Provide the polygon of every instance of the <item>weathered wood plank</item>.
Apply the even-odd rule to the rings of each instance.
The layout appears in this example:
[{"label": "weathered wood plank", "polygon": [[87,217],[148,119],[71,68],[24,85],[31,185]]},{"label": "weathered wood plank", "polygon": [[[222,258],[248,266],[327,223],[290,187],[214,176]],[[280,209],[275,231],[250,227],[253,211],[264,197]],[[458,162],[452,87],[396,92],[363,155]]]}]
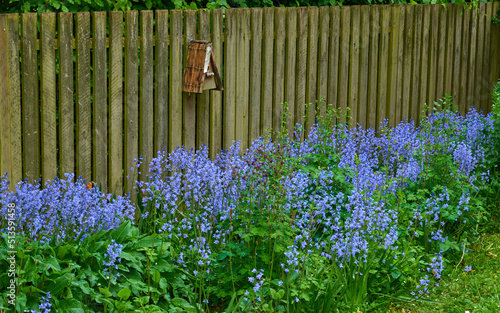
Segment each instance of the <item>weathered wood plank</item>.
[{"label": "weathered wood plank", "polygon": [[438,9],[438,15],[439,25],[438,27],[439,31],[438,48],[438,52],[436,68],[437,71],[436,76],[436,95],[434,100],[436,101],[444,96],[444,82],[445,76],[444,69],[445,71],[446,53],[446,39],[450,34],[446,32],[446,25],[447,27],[446,18],[447,13],[446,8],[439,4]]},{"label": "weathered wood plank", "polygon": [[42,181],[53,180],[57,175],[57,141],[56,118],[56,95],[55,50],[54,43],[56,27],[56,17],[55,13],[42,13],[40,16],[40,86],[41,112],[41,130],[42,176]]},{"label": "weathered wood plank", "polygon": [[107,182],[108,178],[107,171],[107,154],[108,150],[107,137],[107,77],[106,30],[106,12],[94,12],[92,17],[93,31],[93,99],[93,139],[92,143],[93,147],[92,170],[93,174],[93,179],[96,183],[103,191],[107,191]]},{"label": "weathered wood plank", "polygon": [[484,48],[484,53],[482,61],[483,72],[483,76],[481,80],[482,89],[481,93],[482,97],[482,105],[483,111],[487,112],[491,112],[491,103],[490,99],[491,95],[490,88],[490,52],[491,42],[490,38],[491,34],[491,27],[492,23],[491,21],[492,7],[492,3],[485,3],[485,15]]},{"label": "weathered wood plank", "polygon": [[108,117],[109,131],[109,137],[108,141],[109,145],[109,164],[108,168],[109,172],[109,183],[108,185],[110,192],[122,194],[123,178],[122,172],[123,164],[123,140],[122,136],[123,124],[122,120],[123,110],[123,87],[122,78],[123,72],[122,68],[123,64],[123,46],[122,41],[123,31],[122,27],[123,21],[123,13],[118,11],[113,11],[109,13],[109,34],[110,38],[109,57],[109,113]]},{"label": "weathered wood plank", "polygon": [[469,57],[470,47],[469,49],[470,39],[470,29],[471,9],[463,9],[463,21],[462,40],[461,61],[460,65],[461,69],[461,73],[460,88],[459,96],[456,102],[458,103],[460,113],[463,115],[467,112],[467,80],[469,75],[468,71]]},{"label": "weathered wood plank", "polygon": [[[183,139],[183,144],[187,150],[195,148],[196,142],[196,95],[194,94],[182,92],[183,102],[182,100],[183,109],[183,125],[182,129]],[[197,18],[195,10],[184,10],[184,39],[183,60],[182,62],[184,70],[187,60],[187,46],[191,39],[190,38],[196,39],[196,34]]]},{"label": "weathered wood plank", "polygon": [[399,19],[400,19],[400,14],[401,6],[393,6],[391,12],[389,31],[390,31],[389,38],[389,51],[388,74],[387,104],[386,118],[389,118],[389,125],[395,128],[398,119],[396,113],[396,108],[400,105],[397,101],[397,87],[400,82],[398,79],[397,75],[399,55],[398,46],[399,43],[398,38],[398,32],[401,27]]},{"label": "weathered wood plank", "polygon": [[438,60],[439,32],[438,34],[439,22],[438,16],[439,10],[439,6],[434,5],[431,6],[430,29],[430,34],[429,32],[430,39],[429,58],[428,56],[429,69],[427,96],[426,96],[428,103],[429,107],[431,113],[433,109],[433,102],[437,100],[436,97],[436,91],[437,69],[436,69]]},{"label": "weathered wood plank", "polygon": [[169,112],[169,152],[171,152],[182,145],[183,113],[183,97],[182,93],[183,65],[183,58],[182,51],[183,47],[182,32],[182,11],[178,10],[172,10],[170,13],[170,71],[169,87],[169,103],[170,107]]},{"label": "weathered wood plank", "polygon": [[[424,104],[427,104],[435,99],[427,99],[428,78],[429,64],[429,55],[430,51],[429,47],[430,27],[430,16],[431,12],[430,9],[430,5],[426,4],[428,5],[423,5],[422,41],[421,45],[422,49],[421,66],[420,85],[419,108],[419,117],[423,112],[424,108]],[[445,77],[445,72],[441,74]]]},{"label": "weathered wood plank", "polygon": [[[296,95],[295,116],[294,123],[299,123],[305,128],[305,120],[306,86],[307,64],[307,52],[308,46],[307,42],[308,38],[308,13],[307,8],[303,7],[298,8],[297,16],[297,39],[296,37],[297,48],[296,63],[297,61],[296,76]],[[308,131],[304,129],[301,139],[304,139],[304,135]]]},{"label": "weathered wood plank", "polygon": [[[273,81],[273,69],[274,61],[273,63],[274,49],[274,9],[270,8],[263,8],[263,44],[262,69],[263,73],[262,80],[261,114],[261,134],[268,134],[272,127],[273,118],[272,117]],[[225,63],[226,69],[231,65],[226,62]],[[226,79],[227,84],[232,82]],[[230,61],[231,57],[226,60]],[[227,34],[225,38],[229,38]]]},{"label": "weathered wood plank", "polygon": [[388,84],[388,68],[389,46],[389,35],[390,11],[381,7],[381,32],[380,37],[379,66],[378,75],[379,84],[377,100],[377,118],[376,127],[380,126],[386,116],[387,112],[387,91],[389,87]]},{"label": "weathered wood plank", "polygon": [[322,118],[326,118],[326,110],[328,98],[328,86],[329,54],[330,25],[330,7],[320,7],[319,12],[319,32],[318,36],[319,40],[318,47],[318,61],[317,84],[317,96],[318,104],[322,103],[320,107],[320,111],[315,113],[320,115]]},{"label": "weathered wood plank", "polygon": [[349,71],[350,43],[350,25],[351,7],[341,7],[341,30],[339,62],[339,72],[340,70],[338,93],[338,104],[337,108],[341,108],[341,114],[346,114],[348,105],[348,93]]},{"label": "weathered wood plank", "polygon": [[370,11],[369,6],[360,6],[360,19],[361,17],[360,26],[360,62],[359,85],[359,100],[358,104],[357,121],[359,123],[365,128],[367,124],[366,117],[367,119],[368,95],[368,80],[370,73],[369,69],[370,27]]},{"label": "weathered wood plank", "polygon": [[[446,94],[451,94],[452,90],[453,72],[453,58],[454,42],[454,38],[453,34],[455,33],[455,17],[453,13],[454,11],[453,9],[454,5],[450,3],[446,5],[447,27],[447,31],[448,35],[446,38],[446,46],[445,67],[444,72],[445,70],[444,88],[443,92]],[[437,99],[429,99],[431,102]]]},{"label": "weathered wood plank", "polygon": [[[287,127],[288,132],[292,138],[295,125],[295,108],[297,104],[296,101],[296,91],[295,89],[297,77],[296,73],[297,59],[297,46],[296,41],[297,37],[297,8],[287,8],[286,29],[286,47],[285,70],[285,100],[288,104]],[[327,77],[325,77],[325,85],[327,81]],[[326,65],[326,73],[328,69]]]},{"label": "weathered wood plank", "polygon": [[30,182],[37,181],[40,177],[40,147],[39,114],[38,77],[33,73],[38,73],[36,42],[37,34],[37,15],[34,13],[27,13],[21,15],[22,40],[21,53],[22,60],[21,64],[22,68],[22,97],[23,133],[24,179],[28,178]]},{"label": "weathered wood plank", "polygon": [[247,66],[246,61],[246,41],[249,35],[249,29],[246,28],[247,22],[246,10],[236,10],[235,14],[237,26],[236,39],[236,45],[234,46],[236,49],[236,93],[235,116],[235,140],[241,142],[240,148],[243,153],[248,145],[248,119],[248,104],[245,86],[249,73],[245,71]]},{"label": "weathered wood plank", "polygon": [[317,67],[318,63],[318,12],[318,7],[308,7],[308,53],[306,85],[306,101],[309,105],[309,110],[307,118],[307,122],[308,128],[315,124],[315,120],[316,100],[318,100],[317,93],[317,75],[318,71]]},{"label": "weathered wood plank", "polygon": [[409,121],[411,117],[410,104],[410,87],[412,83],[411,78],[411,63],[413,51],[413,47],[414,11],[415,6],[405,6],[406,15],[405,16],[404,47],[403,53],[404,59],[404,65],[402,85],[402,120],[408,119]]},{"label": "weathered wood plank", "polygon": [[471,22],[470,31],[469,44],[468,46],[470,50],[469,52],[468,67],[467,95],[466,100],[466,104],[467,112],[477,102],[474,96],[475,92],[474,88],[475,84],[476,70],[476,62],[477,40],[477,16],[478,12],[477,9],[471,9],[470,16],[470,24]]},{"label": "weathered wood plank", "polygon": [[[493,90],[492,88],[498,83],[500,70],[500,62],[497,60],[500,60],[500,49],[497,48],[500,47],[500,24],[491,24],[490,55],[491,64],[493,64],[490,71],[490,75],[491,75],[489,91],[490,95]],[[497,13],[500,7],[500,2],[493,2],[493,11],[491,16],[497,16]],[[491,111],[491,106],[493,102],[489,101],[489,111]]]},{"label": "weathered wood plank", "polygon": [[461,61],[462,37],[463,17],[460,12],[461,12],[461,8],[454,6],[453,9],[453,13],[455,21],[455,31],[454,35],[455,39],[454,44],[454,50],[453,61],[454,59],[453,68],[453,82],[452,87],[453,91],[451,95],[456,102],[458,98],[460,89],[461,73],[461,66],[460,68]]},{"label": "weathered wood plank", "polygon": [[168,11],[164,10],[158,10],[154,13],[156,14],[155,27],[156,38],[155,53],[155,87],[154,110],[154,116],[155,120],[154,125],[154,153],[168,147],[168,126],[169,96],[168,59],[169,55],[168,20]]},{"label": "weathered wood plank", "polygon": [[76,164],[76,168],[77,176],[81,176],[88,181],[91,180],[91,162],[92,158],[91,133],[91,106],[90,83],[90,14],[87,12],[80,12],[76,14],[76,107],[76,141],[77,145]]},{"label": "weathered wood plank", "polygon": [[[422,105],[420,97],[420,93],[421,85],[420,77],[422,65],[421,61],[422,53],[421,44],[422,46],[422,30],[423,6],[416,6],[415,10],[414,37],[413,49],[414,49],[413,57],[411,92],[411,105],[411,116],[417,125],[419,124],[419,119]],[[438,75],[442,77],[442,74]]]},{"label": "weathered wood plank", "polygon": [[[213,158],[221,152],[223,135],[222,134],[222,91],[210,91],[210,156]],[[221,77],[223,77],[224,65],[222,62],[222,53],[223,43],[222,45],[223,36],[222,9],[215,10],[211,10],[211,35],[213,46],[213,51],[216,63],[218,67]],[[256,96],[260,97],[260,93]]]},{"label": "weathered wood plank", "polygon": [[252,142],[260,136],[261,108],[262,59],[262,31],[263,13],[262,9],[256,8],[251,8],[251,46],[250,75],[250,84],[249,103],[250,107],[249,116],[249,130],[250,142]]},{"label": "weathered wood plank", "polygon": [[[125,14],[125,45],[124,49],[125,53],[125,63],[124,100],[124,151],[123,151],[125,166],[125,177],[133,177],[124,179],[125,193],[133,192],[134,181],[140,178],[136,176],[137,172],[134,159],[138,159],[140,155],[139,148],[139,80],[138,75],[139,71],[138,64],[139,57],[138,52],[139,43],[138,39],[139,23],[139,15],[137,11],[127,11]],[[144,162],[140,172],[147,173],[148,163]]]},{"label": "weathered wood plank", "polygon": [[74,75],[73,70],[73,50],[72,46],[73,36],[73,13],[59,13],[58,25],[59,53],[59,158],[60,166],[59,173],[63,179],[65,173],[75,173],[75,152],[74,138],[75,134],[74,119],[74,90],[73,79]]},{"label": "weathered wood plank", "polygon": [[154,154],[153,147],[154,125],[153,108],[154,99],[153,96],[153,48],[153,11],[140,11],[140,79],[139,100],[140,104],[139,111],[139,154],[143,157],[143,161],[145,166],[141,172],[140,180],[147,181],[146,174]]},{"label": "weathered wood plank", "polygon": [[7,33],[8,63],[9,89],[10,130],[11,167],[10,172],[11,186],[22,180],[22,137],[21,126],[22,122],[21,115],[21,91],[19,53],[19,18],[18,14],[9,14],[7,17],[7,25],[6,29]]},{"label": "weathered wood plank", "polygon": [[283,111],[284,93],[285,56],[286,16],[286,9],[282,7],[275,9],[275,38],[274,61],[274,82],[273,105],[273,130],[275,135],[281,131],[281,119]]},{"label": "weathered wood plank", "polygon": [[380,9],[376,6],[370,6],[370,29],[369,66],[368,93],[368,99],[364,110],[367,112],[367,126],[376,128],[377,99],[378,81],[379,57],[379,44],[380,22]]},{"label": "weathered wood plank", "polygon": [[[10,118],[9,95],[9,86],[10,80],[8,75],[0,75],[0,109],[2,113],[0,117],[0,163],[1,177],[7,172],[8,179],[10,180],[12,175],[11,172],[12,167],[11,160],[11,147]],[[8,61],[9,58],[7,28],[7,16],[1,13],[0,18],[0,73],[8,73],[9,68]]]},{"label": "weathered wood plank", "polygon": [[[209,145],[210,117],[210,90],[204,90],[202,94],[197,96],[196,129],[196,147],[198,148],[202,145]],[[210,41],[210,11],[200,10],[198,12],[199,25],[198,29],[199,35],[198,39]]]},{"label": "weathered wood plank", "polygon": [[351,9],[351,20],[350,31],[351,35],[350,52],[350,59],[349,63],[350,67],[349,72],[348,97],[348,106],[350,109],[350,114],[352,118],[351,122],[353,126],[357,125],[358,121],[359,89],[358,91],[359,83],[359,50],[360,34],[360,6],[353,6]]},{"label": "weathered wood plank", "polygon": [[233,9],[229,9],[225,11],[225,24],[224,61],[224,88],[223,127],[223,148],[228,149],[233,144],[233,140],[235,140],[235,117],[236,107],[235,109],[236,101],[236,51],[235,51],[237,36],[237,16],[236,14],[237,10]]},{"label": "weathered wood plank", "polygon": [[473,90],[473,99],[472,105],[478,110],[482,110],[483,99],[481,94],[482,90],[482,81],[483,73],[482,60],[484,56],[484,43],[485,21],[485,3],[479,3],[476,11],[477,15],[475,17],[477,20],[476,24],[477,30],[476,29],[477,37],[476,47],[475,68],[475,76]]},{"label": "weathered wood plank", "polygon": [[404,57],[403,53],[404,49],[404,33],[406,21],[405,17],[406,15],[405,6],[401,5],[398,10],[399,18],[399,24],[397,28],[397,39],[398,43],[397,60],[397,83],[395,111],[396,118],[395,125],[398,125],[403,119],[402,113],[403,101],[402,89],[403,81],[403,77]]}]

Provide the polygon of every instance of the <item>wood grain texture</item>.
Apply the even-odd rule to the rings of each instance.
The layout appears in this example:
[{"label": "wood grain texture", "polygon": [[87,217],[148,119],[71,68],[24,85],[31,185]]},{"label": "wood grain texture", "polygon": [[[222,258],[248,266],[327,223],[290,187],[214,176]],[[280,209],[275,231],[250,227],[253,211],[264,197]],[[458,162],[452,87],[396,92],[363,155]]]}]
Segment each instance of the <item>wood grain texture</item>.
[{"label": "wood grain texture", "polygon": [[[430,5],[423,5],[423,12],[422,35],[422,40],[421,47],[422,45],[421,58],[421,65],[420,84],[419,109],[419,116],[424,114],[424,104],[428,104],[430,101],[434,101],[434,99],[428,99],[427,96],[428,81],[429,61],[429,56],[430,48],[429,50],[430,27],[430,15],[431,13],[430,9]],[[445,73],[442,74],[445,75]]]},{"label": "wood grain texture", "polygon": [[22,136],[21,101],[20,65],[19,40],[19,18],[18,14],[9,14],[6,19],[7,25],[6,24],[7,38],[8,58],[9,96],[10,126],[10,140],[11,162],[10,177],[12,186],[16,183],[22,180]]},{"label": "wood grain texture", "polygon": [[263,10],[256,8],[251,8],[251,25],[250,70],[250,77],[249,108],[250,106],[249,115],[249,137],[250,143],[257,139],[261,134],[260,124],[261,120],[261,102],[262,64],[262,42]]},{"label": "wood grain texture", "polygon": [[468,69],[467,90],[466,103],[466,107],[467,113],[473,105],[476,103],[474,95],[475,93],[476,63],[477,37],[477,9],[470,9],[470,25],[469,48],[469,54],[467,67]]},{"label": "wood grain texture", "polygon": [[107,154],[108,149],[107,138],[108,133],[107,128],[108,124],[107,119],[107,74],[106,31],[106,12],[94,12],[92,16],[93,42],[92,64],[93,68],[93,117],[92,124],[93,136],[92,145],[93,149],[92,164],[93,180],[103,191],[107,191],[107,182],[108,178],[107,169],[107,163],[108,159]]},{"label": "wood grain texture", "polygon": [[236,10],[232,9],[228,9],[225,13],[225,25],[224,58],[224,96],[223,119],[223,148],[228,149],[233,144],[233,140],[235,140],[235,116],[236,94],[236,51],[235,51],[237,35],[237,21]]},{"label": "wood grain texture", "polygon": [[446,32],[446,25],[447,27],[446,18],[446,9],[442,6],[438,6],[438,13],[439,27],[438,25],[439,32],[437,57],[436,72],[436,95],[434,100],[441,99],[444,95],[444,83],[445,75],[446,51],[446,39],[450,34]]},{"label": "wood grain texture", "polygon": [[[123,148],[124,166],[125,177],[124,181],[125,193],[132,192],[135,180],[140,179],[137,175],[136,164],[134,160],[140,157],[139,147],[139,70],[138,66],[139,58],[138,50],[139,44],[138,38],[139,34],[139,15],[137,11],[127,11],[125,14],[125,44],[124,51],[125,55],[124,74],[125,78],[124,85],[124,144]],[[146,173],[147,163],[145,162],[140,172]],[[132,177],[127,179],[127,176]]]},{"label": "wood grain texture", "polygon": [[381,12],[381,26],[380,28],[381,32],[380,37],[379,64],[378,77],[379,83],[379,87],[377,99],[377,112],[376,127],[378,128],[387,116],[387,92],[389,87],[388,83],[389,43],[389,33],[390,11],[382,9]]},{"label": "wood grain texture", "polygon": [[351,9],[351,30],[350,57],[349,64],[350,68],[349,71],[348,102],[349,112],[352,118],[351,122],[353,126],[356,126],[358,122],[359,88],[359,67],[360,45],[360,6],[353,6]]},{"label": "wood grain texture", "polygon": [[153,147],[154,125],[153,107],[154,99],[153,88],[154,84],[153,77],[153,16],[153,11],[140,11],[140,66],[139,99],[139,153],[143,158],[143,163],[146,167],[142,169],[140,179],[146,182],[149,166],[154,155]]},{"label": "wood grain texture", "polygon": [[401,86],[403,78],[404,56],[403,54],[404,50],[404,33],[406,21],[406,12],[404,6],[399,6],[399,10],[397,10],[399,13],[399,25],[397,30],[398,42],[398,49],[397,56],[398,60],[397,69],[397,79],[396,102],[395,112],[396,118],[395,124],[397,125],[403,120],[402,111],[403,103],[402,94],[402,90]]},{"label": "wood grain texture", "polygon": [[22,106],[23,148],[24,163],[23,166],[23,177],[31,182],[40,178],[40,152],[39,109],[39,94],[38,89],[39,83],[37,75],[33,75],[33,73],[38,73],[36,42],[37,36],[37,16],[35,13],[21,14],[21,31],[22,35],[21,56],[22,60],[21,64],[22,76]]},{"label": "wood grain texture", "polygon": [[155,29],[156,40],[155,51],[155,74],[154,117],[154,151],[156,152],[168,147],[168,129],[169,121],[168,117],[169,107],[169,72],[168,65],[169,51],[168,22],[168,11],[164,10],[156,10]]},{"label": "wood grain texture", "polygon": [[169,99],[169,152],[171,152],[182,145],[183,110],[182,79],[183,72],[182,51],[183,47],[182,32],[182,11],[178,10],[172,10],[170,13],[170,60]]},{"label": "wood grain texture", "polygon": [[414,6],[405,6],[406,15],[405,16],[404,46],[403,54],[404,58],[404,65],[402,85],[402,120],[406,119],[410,120],[410,113],[411,115],[410,106],[410,97],[411,75],[412,63],[411,63],[413,51],[413,35],[414,23],[413,25],[414,17]]},{"label": "wood grain texture", "polygon": [[[285,48],[286,40],[285,42],[286,32],[286,8],[277,8],[275,11],[275,37],[274,60],[274,79],[273,102],[273,130],[275,135],[281,131],[281,119],[283,112],[283,103],[285,102],[284,95],[284,85],[285,63]],[[274,140],[276,137],[272,136]]]},{"label": "wood grain texture", "polygon": [[[296,73],[297,65],[297,46],[296,42],[297,38],[297,8],[287,8],[286,17],[286,45],[285,68],[285,94],[284,101],[288,103],[287,128],[288,134],[292,135],[295,127],[295,109],[297,104],[296,99],[296,89],[295,91],[297,77]],[[325,77],[325,84],[327,80],[327,77]],[[326,73],[328,69],[326,65]]]},{"label": "wood grain texture", "polygon": [[[455,31],[454,38],[455,36],[453,57],[454,61],[453,66],[453,80],[452,87],[453,91],[451,95],[456,102],[459,95],[460,88],[461,74],[461,69],[460,65],[461,61],[462,39],[462,35],[463,17],[460,13],[462,9],[454,5],[453,9],[453,13],[455,21]],[[436,97],[437,100],[437,94]]]},{"label": "wood grain texture", "polygon": [[308,52],[306,84],[306,102],[309,106],[307,117],[307,122],[308,128],[315,124],[316,99],[318,100],[317,94],[318,52],[318,33],[319,11],[317,7],[308,7]]},{"label": "wood grain texture", "polygon": [[[490,55],[491,69],[490,73],[491,77],[490,82],[490,87],[489,89],[491,94],[492,89],[498,82],[500,78],[499,76],[500,70],[500,49],[497,48],[500,47],[500,25],[495,23],[491,23]],[[491,16],[495,16],[500,8],[500,2],[493,2],[493,10]],[[489,103],[490,107],[491,112],[491,100]]]},{"label": "wood grain texture", "polygon": [[237,25],[236,38],[236,90],[235,117],[235,140],[241,142],[240,148],[243,153],[248,147],[248,126],[249,108],[248,99],[249,63],[249,43],[250,29],[249,10],[236,10],[236,21]]},{"label": "wood grain texture", "polygon": [[[211,158],[215,158],[215,156],[221,152],[222,146],[222,140],[223,136],[222,131],[223,116],[222,107],[222,91],[210,91],[210,154]],[[222,9],[217,9],[215,10],[211,10],[211,35],[213,46],[213,51],[216,63],[218,67],[221,77],[225,77],[222,71],[225,71],[222,56],[223,42],[222,44],[223,36],[223,32]]]},{"label": "wood grain texture", "polygon": [[[0,75],[0,109],[2,113],[0,117],[0,165],[1,175],[7,172],[8,180],[11,180],[11,170],[12,166],[11,161],[11,149],[10,118],[9,95],[9,88],[10,80],[8,75]],[[8,73],[8,60],[9,58],[7,28],[7,16],[2,14],[0,17],[0,73]]]},{"label": "wood grain texture", "polygon": [[[197,100],[196,135],[196,145],[197,149],[203,145],[209,145],[210,117],[210,90],[204,90],[202,94],[197,96],[196,102]],[[198,10],[198,17],[199,23],[198,32],[199,36],[198,37],[199,40],[205,40],[210,41],[210,12],[203,10]]]},{"label": "wood grain texture", "polygon": [[73,64],[73,50],[72,46],[73,36],[73,13],[59,13],[58,18],[59,60],[59,157],[60,167],[59,172],[62,178],[65,173],[75,173],[75,148],[74,139],[75,133],[74,120],[74,90],[73,79],[74,75]]},{"label": "wood grain texture", "polygon": [[109,181],[108,186],[110,192],[120,194],[122,193],[123,183],[123,177],[122,173],[123,163],[123,139],[122,135],[123,127],[123,85],[122,81],[123,77],[123,45],[122,41],[123,31],[122,27],[123,21],[123,13],[117,11],[109,12],[109,34],[110,38],[109,49],[109,106],[108,123],[109,127],[108,140],[109,146],[108,157]]},{"label": "wood grain texture", "polygon": [[[273,84],[274,36],[274,10],[271,8],[263,8],[263,39],[262,71],[263,72],[262,79],[261,114],[261,134],[269,134],[272,127],[272,114]],[[226,63],[226,69],[230,65]],[[227,79],[226,82],[230,83]]]},{"label": "wood grain texture", "polygon": [[[301,123],[305,128],[305,121],[306,85],[307,66],[308,32],[308,13],[307,8],[303,7],[298,8],[297,17],[297,36],[296,41],[297,45],[296,60],[297,64],[296,69],[296,92],[295,119],[294,123]],[[309,131],[304,129],[301,140],[304,138],[304,134]]]},{"label": "wood grain texture", "polygon": [[469,62],[470,42],[469,38],[470,36],[470,28],[471,10],[467,9],[463,9],[463,21],[462,40],[461,61],[460,65],[461,69],[460,76],[461,76],[460,85],[460,90],[458,98],[456,101],[458,103],[460,114],[465,115],[467,111],[467,81],[469,77],[468,66]]},{"label": "wood grain texture", "polygon": [[399,123],[397,115],[397,108],[399,105],[397,98],[397,87],[399,84],[398,78],[399,44],[399,38],[398,33],[401,28],[400,21],[400,14],[401,6],[393,6],[390,15],[391,15],[389,29],[390,33],[389,38],[389,51],[388,74],[387,106],[386,104],[387,111],[385,117],[389,118],[389,126],[395,127]]},{"label": "wood grain texture", "polygon": [[445,67],[445,74],[443,91],[445,94],[452,94],[453,70],[453,63],[454,59],[453,58],[454,42],[455,36],[453,35],[455,32],[455,17],[453,11],[454,4],[448,3],[446,5],[447,31],[448,35],[446,38],[446,53],[445,60],[446,58]]},{"label": "wood grain texture", "polygon": [[485,40],[484,45],[484,52],[482,60],[483,76],[481,80],[483,100],[482,103],[482,108],[484,108],[484,111],[491,112],[491,103],[490,99],[491,95],[490,88],[490,52],[491,42],[490,38],[491,34],[491,28],[492,24],[491,20],[492,10],[492,3],[485,3],[485,29],[484,36]]},{"label": "wood grain texture", "polygon": [[370,30],[369,65],[368,96],[367,105],[364,107],[367,115],[367,127],[376,127],[377,101],[378,80],[379,60],[379,43],[380,21],[380,12],[378,7],[374,6],[370,6]]},{"label": "wood grain texture", "polygon": [[329,59],[330,19],[330,11],[329,7],[320,7],[319,12],[318,39],[319,37],[318,50],[318,62],[317,85],[317,96],[318,104],[320,104],[319,111],[316,112],[317,117],[319,115],[324,118],[326,117],[326,112],[328,93],[328,81]]},{"label": "wood grain texture", "polygon": [[[410,105],[411,109],[410,114],[411,117],[418,126],[419,122],[419,118],[421,110],[421,101],[420,97],[421,83],[420,78],[422,66],[421,60],[422,54],[422,32],[423,6],[416,6],[415,10],[413,47],[412,64],[411,91],[411,101]],[[441,69],[439,76],[442,76],[444,74]]]},{"label": "wood grain texture", "polygon": [[[183,117],[182,136],[183,140],[183,144],[187,150],[195,148],[196,142],[196,94],[182,92]],[[184,41],[182,65],[184,70],[187,60],[187,46],[191,37],[195,38],[196,34],[197,18],[195,10],[184,10]]]},{"label": "wood grain texture", "polygon": [[368,93],[368,80],[370,73],[369,69],[370,35],[370,11],[369,6],[361,6],[360,9],[360,48],[359,55],[360,53],[359,80],[359,96],[357,122],[365,128],[367,124],[366,117],[367,119]]},{"label": "wood grain texture", "polygon": [[439,33],[438,34],[439,22],[438,16],[439,10],[439,6],[434,5],[431,6],[430,19],[430,30],[429,34],[430,38],[430,43],[428,61],[429,65],[428,72],[428,83],[427,96],[428,102],[427,102],[432,113],[433,107],[433,103],[436,99],[436,90],[437,70],[436,68],[438,59]]},{"label": "wood grain texture", "polygon": [[485,3],[479,3],[477,13],[477,37],[476,56],[474,61],[476,62],[475,66],[476,72],[475,77],[475,81],[473,93],[474,99],[472,103],[477,110],[483,110],[484,96],[483,80],[484,74],[482,63],[484,55],[484,46],[485,40],[484,36],[485,32]]},{"label": "wood grain texture", "polygon": [[42,181],[53,180],[57,175],[57,140],[56,117],[56,83],[55,48],[54,44],[56,27],[56,17],[55,13],[42,13],[40,16],[40,86],[41,112],[41,136],[42,170]]}]

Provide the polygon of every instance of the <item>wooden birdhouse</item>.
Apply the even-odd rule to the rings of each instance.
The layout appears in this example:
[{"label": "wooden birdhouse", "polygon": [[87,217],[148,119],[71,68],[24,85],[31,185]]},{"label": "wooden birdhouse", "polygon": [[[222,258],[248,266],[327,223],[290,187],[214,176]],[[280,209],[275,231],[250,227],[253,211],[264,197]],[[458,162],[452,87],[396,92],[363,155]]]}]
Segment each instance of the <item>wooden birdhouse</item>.
[{"label": "wooden birdhouse", "polygon": [[190,93],[201,93],[205,90],[212,89],[219,90],[223,90],[222,82],[213,56],[212,43],[206,41],[196,40],[189,43],[188,47],[187,64],[184,72],[183,85],[183,91]]}]

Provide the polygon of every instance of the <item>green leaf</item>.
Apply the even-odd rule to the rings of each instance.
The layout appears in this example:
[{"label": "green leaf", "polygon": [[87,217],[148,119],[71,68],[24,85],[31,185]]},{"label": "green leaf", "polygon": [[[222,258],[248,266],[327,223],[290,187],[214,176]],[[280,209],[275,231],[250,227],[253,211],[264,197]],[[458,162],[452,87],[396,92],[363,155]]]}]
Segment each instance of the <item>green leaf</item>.
[{"label": "green leaf", "polygon": [[190,304],[184,299],[180,298],[176,298],[172,299],[172,304],[173,304],[177,307],[179,307],[183,309],[187,312],[196,312],[196,308],[194,307]]},{"label": "green leaf", "polygon": [[51,255],[51,256],[45,258],[45,262],[48,266],[48,268],[51,268],[58,272],[62,271],[61,270],[60,266],[57,260],[54,256]]},{"label": "green leaf", "polygon": [[155,283],[158,283],[161,277],[161,275],[159,271],[155,269],[153,273],[152,278]]},{"label": "green leaf", "polygon": [[280,293],[276,292],[275,290],[271,288],[270,291],[271,296],[274,300],[278,300],[282,298],[282,294],[280,297]]},{"label": "green leaf", "polygon": [[130,221],[127,221],[123,223],[117,228],[111,232],[111,237],[118,243],[122,243],[123,241],[127,236],[129,232],[131,226]]},{"label": "green leaf", "polygon": [[74,313],[83,313],[85,312],[82,307],[82,303],[76,299],[75,298],[71,298],[69,299],[64,299],[59,301],[59,306],[60,310],[57,312]]},{"label": "green leaf", "polygon": [[110,298],[112,295],[109,290],[110,289],[106,288],[99,287],[99,291],[107,298]]},{"label": "green leaf", "polygon": [[126,300],[130,297],[131,293],[131,290],[127,288],[124,288],[120,290],[117,295],[118,295],[118,298],[119,296],[121,300]]},{"label": "green leaf", "polygon": [[55,281],[47,286],[47,291],[50,291],[53,296],[55,296],[59,294],[66,286],[69,282],[70,281],[67,276],[67,274],[65,274],[55,279]]}]

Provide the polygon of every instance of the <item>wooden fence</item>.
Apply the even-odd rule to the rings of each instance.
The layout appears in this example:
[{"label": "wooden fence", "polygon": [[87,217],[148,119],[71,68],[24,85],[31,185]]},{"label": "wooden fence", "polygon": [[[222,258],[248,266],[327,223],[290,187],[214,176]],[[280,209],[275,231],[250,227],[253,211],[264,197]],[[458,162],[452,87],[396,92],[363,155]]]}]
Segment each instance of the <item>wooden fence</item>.
[{"label": "wooden fence", "polygon": [[[133,183],[125,178],[139,154],[147,164],[163,146],[170,151],[181,144],[191,148],[207,143],[213,155],[240,139],[244,148],[270,128],[278,129],[284,101],[289,102],[289,126],[303,121],[305,102],[313,103],[307,117],[310,126],[314,121],[314,101],[321,98],[339,108],[349,108],[354,122],[376,127],[387,116],[392,126],[405,118],[417,118],[424,105],[451,92],[463,113],[471,104],[485,111],[490,111],[490,91],[500,72],[500,26],[490,22],[500,3],[479,3],[477,10],[467,10],[451,5],[361,6],[291,8],[237,9],[202,11],[166,11],[70,13],[18,14],[0,15],[0,126],[1,132],[0,166],[14,184],[24,178],[48,180],[69,171],[101,184],[105,188],[130,191]],[[186,44],[192,38],[212,41],[217,64],[223,76],[224,91],[206,91],[199,95],[182,93],[182,75],[187,53]]]}]

